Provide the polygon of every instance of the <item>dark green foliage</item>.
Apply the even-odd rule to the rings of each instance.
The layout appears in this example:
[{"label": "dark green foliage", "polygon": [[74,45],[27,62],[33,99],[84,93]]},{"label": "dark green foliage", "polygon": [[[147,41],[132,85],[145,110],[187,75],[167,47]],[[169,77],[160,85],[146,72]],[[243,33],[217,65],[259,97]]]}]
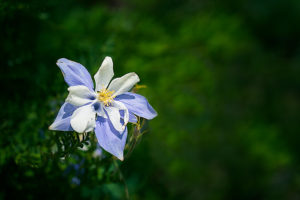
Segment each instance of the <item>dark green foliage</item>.
[{"label": "dark green foliage", "polygon": [[[300,152],[298,144],[300,140],[299,120],[300,58],[300,1],[295,0],[239,1],[150,0],[110,1],[76,1],[0,0],[0,54],[1,116],[0,133],[0,175],[3,185],[0,189],[0,199],[125,199],[127,190],[131,199],[202,199],[207,200],[230,199],[300,199]],[[134,70],[147,88],[138,90],[140,94],[145,95],[158,113],[158,117],[146,124],[146,132],[141,140],[128,139],[127,153],[131,146],[136,146],[131,156],[120,162],[104,152],[105,157],[101,160],[92,156],[97,143],[94,134],[85,135],[91,140],[91,148],[85,152],[77,148],[84,143],[77,133],[52,132],[48,130],[67,94],[67,87],[59,69],[55,64],[57,59],[65,57],[83,64],[94,75],[106,55],[113,57],[116,77]]]}]

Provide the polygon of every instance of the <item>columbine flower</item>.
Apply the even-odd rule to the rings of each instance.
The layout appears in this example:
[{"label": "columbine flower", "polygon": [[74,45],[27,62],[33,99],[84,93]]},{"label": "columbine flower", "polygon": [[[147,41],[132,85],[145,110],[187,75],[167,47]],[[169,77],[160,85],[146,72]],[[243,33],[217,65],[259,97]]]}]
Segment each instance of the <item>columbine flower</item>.
[{"label": "columbine flower", "polygon": [[127,128],[126,126],[128,122],[137,123],[136,115],[148,119],[152,119],[158,115],[148,102],[146,98],[140,95],[128,92],[140,80],[136,73],[129,73],[119,78],[111,80],[114,75],[113,68],[113,63],[111,57],[106,57],[94,77],[95,81],[95,91],[94,89],[93,82],[89,73],[84,66],[76,62],[63,58],[59,59],[57,63],[63,74],[66,82],[70,87],[68,88],[69,94],[61,108],[54,122],[49,128],[50,130],[69,131],[75,131],[79,133],[94,131],[101,147],[121,160],[123,160],[123,152],[127,136]]}]

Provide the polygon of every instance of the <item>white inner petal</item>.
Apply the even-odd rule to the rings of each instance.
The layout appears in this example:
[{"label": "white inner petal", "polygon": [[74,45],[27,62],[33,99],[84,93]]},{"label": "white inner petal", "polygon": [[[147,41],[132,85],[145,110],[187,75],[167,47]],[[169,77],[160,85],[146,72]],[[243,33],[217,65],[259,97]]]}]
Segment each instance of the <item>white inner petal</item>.
[{"label": "white inner petal", "polygon": [[120,132],[123,132],[125,127],[121,125],[120,118],[121,118],[120,113],[118,108],[113,107],[109,106],[111,107],[104,107],[104,109],[105,109],[110,120],[115,129]]},{"label": "white inner petal", "polygon": [[94,78],[95,80],[96,86],[95,90],[96,92],[101,90],[107,88],[108,85],[110,81],[114,75],[113,68],[113,63],[111,57],[105,57],[105,58],[96,74],[95,74]]},{"label": "white inner petal", "polygon": [[96,114],[94,109],[92,105],[90,103],[89,105],[83,106],[75,110],[71,118],[71,119],[70,123],[72,127],[76,132],[80,133],[93,131],[95,127],[95,118]]},{"label": "white inner petal", "polygon": [[72,86],[68,88],[69,94],[67,98],[66,97],[66,102],[70,103],[76,106],[81,106],[88,103],[92,102],[96,97],[96,95],[95,93],[90,91],[86,86],[80,85],[76,85],[78,86]]},{"label": "white inner petal", "polygon": [[109,91],[115,91],[114,96],[116,96],[129,91],[136,83],[140,81],[140,80],[137,74],[133,72],[126,74],[123,76],[119,78],[113,79],[108,88]]},{"label": "white inner petal", "polygon": [[123,127],[124,129],[127,124],[129,120],[129,112],[125,105],[121,102],[117,101],[114,101],[112,106],[118,108],[119,110],[123,110],[124,112],[124,123]]},{"label": "white inner petal", "polygon": [[106,112],[105,114],[103,107],[104,109],[104,107],[103,103],[99,102],[97,102],[93,105],[95,110],[95,111],[97,114],[97,115],[102,117],[107,118]]}]

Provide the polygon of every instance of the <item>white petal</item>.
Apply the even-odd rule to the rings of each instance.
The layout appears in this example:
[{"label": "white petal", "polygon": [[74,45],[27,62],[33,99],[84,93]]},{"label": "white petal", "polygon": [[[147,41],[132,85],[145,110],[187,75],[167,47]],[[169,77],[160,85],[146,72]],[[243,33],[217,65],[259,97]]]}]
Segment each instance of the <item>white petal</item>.
[{"label": "white petal", "polygon": [[96,114],[92,105],[88,104],[90,105],[83,106],[75,110],[71,118],[71,120],[70,122],[72,127],[76,132],[80,133],[93,131],[95,127],[95,116]]},{"label": "white petal", "polygon": [[97,102],[93,104],[94,109],[97,115],[102,117],[107,118],[106,112],[105,114],[103,107],[104,109],[104,105],[102,103],[98,102]]},{"label": "white petal", "polygon": [[76,85],[78,86],[72,86],[68,88],[69,94],[67,98],[66,97],[66,102],[67,102],[76,106],[81,106],[88,103],[92,102],[96,97],[96,94],[88,89],[86,86],[80,85]]},{"label": "white petal", "polygon": [[96,85],[96,87],[95,91],[99,91],[103,89],[103,88],[106,89],[110,81],[114,75],[113,68],[113,63],[111,57],[105,57],[105,58],[100,67],[98,71],[95,75],[94,77]]},{"label": "white petal", "polygon": [[121,123],[120,118],[121,120],[120,112],[118,108],[113,107],[109,106],[111,107],[104,107],[104,108],[106,111],[109,119],[116,130],[122,132],[124,131],[124,128]]},{"label": "white petal", "polygon": [[140,80],[137,74],[133,72],[126,74],[123,76],[119,78],[117,78],[113,80],[112,81],[108,88],[109,91],[115,91],[114,96],[116,96],[129,91],[136,83],[140,81]]},{"label": "white petal", "polygon": [[125,105],[121,102],[117,101],[114,101],[112,105],[114,107],[118,108],[120,110],[124,110],[124,123],[123,127],[124,129],[127,124],[129,120],[129,112]]}]

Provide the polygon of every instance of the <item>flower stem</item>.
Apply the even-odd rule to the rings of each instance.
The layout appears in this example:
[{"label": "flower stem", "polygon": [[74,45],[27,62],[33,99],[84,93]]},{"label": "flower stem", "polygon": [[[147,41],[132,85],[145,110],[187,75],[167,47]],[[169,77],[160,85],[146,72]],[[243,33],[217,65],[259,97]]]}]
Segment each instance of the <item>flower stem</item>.
[{"label": "flower stem", "polygon": [[122,173],[116,160],[114,159],[113,158],[113,162],[119,174],[119,178],[121,182],[122,181],[124,185],[125,194],[126,200],[127,200],[131,199],[129,197],[129,192],[128,187],[124,178],[123,173]]}]

